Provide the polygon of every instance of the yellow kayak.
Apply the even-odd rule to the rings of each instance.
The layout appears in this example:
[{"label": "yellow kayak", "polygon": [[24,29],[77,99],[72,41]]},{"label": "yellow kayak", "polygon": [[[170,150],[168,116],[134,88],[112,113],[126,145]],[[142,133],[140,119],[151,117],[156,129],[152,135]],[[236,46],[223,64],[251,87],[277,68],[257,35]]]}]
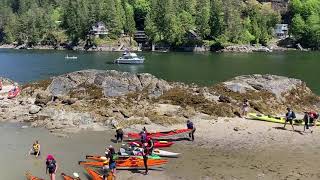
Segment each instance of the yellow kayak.
[{"label": "yellow kayak", "polygon": [[[268,115],[253,113],[248,113],[248,119],[264,121],[269,122],[284,124],[286,120],[284,117],[279,117]],[[295,119],[294,122],[295,125],[304,125],[304,121],[300,119]],[[320,126],[320,122],[317,121],[316,125],[319,126]]]}]

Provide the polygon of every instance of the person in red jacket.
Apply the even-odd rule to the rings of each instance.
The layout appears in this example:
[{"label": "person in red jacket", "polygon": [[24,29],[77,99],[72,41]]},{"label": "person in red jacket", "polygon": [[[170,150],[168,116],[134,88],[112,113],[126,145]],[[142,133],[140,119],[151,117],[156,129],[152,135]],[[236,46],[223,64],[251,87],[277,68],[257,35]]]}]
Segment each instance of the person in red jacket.
[{"label": "person in red jacket", "polygon": [[311,133],[313,133],[313,129],[310,127],[312,126],[316,127],[317,120],[319,117],[319,113],[312,111],[308,112],[305,112],[304,121],[305,125],[304,123],[304,132],[308,129],[310,129]]}]

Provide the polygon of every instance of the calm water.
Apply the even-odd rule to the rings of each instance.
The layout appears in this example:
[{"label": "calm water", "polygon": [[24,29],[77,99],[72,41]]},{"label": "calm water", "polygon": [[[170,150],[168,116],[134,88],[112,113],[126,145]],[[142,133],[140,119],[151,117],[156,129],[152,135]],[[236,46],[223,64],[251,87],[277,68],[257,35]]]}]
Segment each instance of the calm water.
[{"label": "calm water", "polygon": [[[201,85],[209,85],[226,80],[238,75],[258,73],[267,74],[265,73],[280,75],[302,79],[307,82],[314,92],[320,94],[320,85],[317,74],[320,67],[320,52],[291,52],[266,54],[262,53],[242,54],[228,54],[206,53],[202,54],[188,53],[140,53],[147,58],[144,65],[118,65],[112,64],[113,60],[120,56],[122,53],[100,52],[82,52],[41,50],[6,50],[2,49],[0,52],[0,76],[4,76],[23,83],[47,78],[51,76],[84,69],[113,69],[123,71],[136,72],[147,72],[169,81],[180,81],[188,83],[195,83]],[[79,60],[67,60],[63,58],[68,54],[77,56]]]}]

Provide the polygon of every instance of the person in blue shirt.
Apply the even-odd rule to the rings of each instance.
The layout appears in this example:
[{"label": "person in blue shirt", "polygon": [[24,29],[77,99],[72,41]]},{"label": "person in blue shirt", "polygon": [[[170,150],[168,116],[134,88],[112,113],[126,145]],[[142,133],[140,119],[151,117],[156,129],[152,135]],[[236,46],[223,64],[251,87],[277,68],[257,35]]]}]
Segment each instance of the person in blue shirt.
[{"label": "person in blue shirt", "polygon": [[288,121],[291,125],[292,127],[293,132],[294,130],[293,122],[296,117],[295,113],[291,110],[292,109],[288,107],[287,110],[286,117],[285,115],[286,119],[284,126],[284,130]]}]

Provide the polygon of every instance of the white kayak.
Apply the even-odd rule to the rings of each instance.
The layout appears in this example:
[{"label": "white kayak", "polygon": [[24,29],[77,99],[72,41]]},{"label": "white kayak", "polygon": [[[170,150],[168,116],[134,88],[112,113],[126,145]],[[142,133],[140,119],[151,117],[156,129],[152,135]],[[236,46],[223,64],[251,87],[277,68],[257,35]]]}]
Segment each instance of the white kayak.
[{"label": "white kayak", "polygon": [[157,155],[161,157],[177,157],[181,154],[180,153],[176,153],[162,150],[158,149],[154,149],[153,152],[153,154]]}]

